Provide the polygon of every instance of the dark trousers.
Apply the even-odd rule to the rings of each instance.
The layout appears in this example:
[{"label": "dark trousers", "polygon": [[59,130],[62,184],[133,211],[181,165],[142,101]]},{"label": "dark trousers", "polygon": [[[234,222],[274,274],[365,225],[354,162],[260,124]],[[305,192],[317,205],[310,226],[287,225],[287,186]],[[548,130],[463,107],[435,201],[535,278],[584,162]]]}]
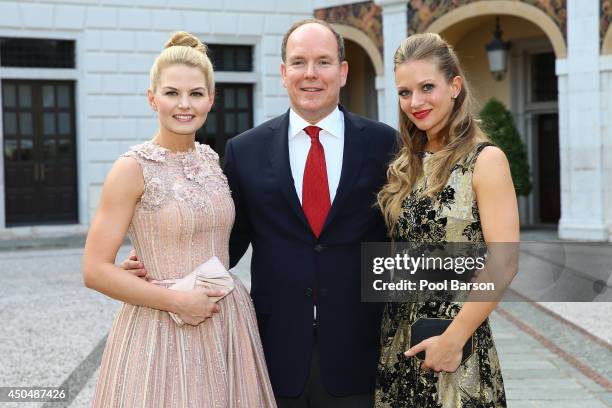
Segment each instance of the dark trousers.
[{"label": "dark trousers", "polygon": [[319,357],[315,347],[313,350],[309,375],[304,392],[298,397],[292,398],[276,397],[278,408],[372,408],[374,398],[373,394],[366,394],[354,395],[343,397],[337,397],[333,396],[326,391],[323,384],[320,371]]}]

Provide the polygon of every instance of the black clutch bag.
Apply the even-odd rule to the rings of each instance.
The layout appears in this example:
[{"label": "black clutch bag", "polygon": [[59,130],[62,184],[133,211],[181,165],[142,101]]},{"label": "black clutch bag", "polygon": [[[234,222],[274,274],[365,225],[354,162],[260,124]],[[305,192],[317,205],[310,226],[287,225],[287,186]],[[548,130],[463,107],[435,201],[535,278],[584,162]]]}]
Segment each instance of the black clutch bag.
[{"label": "black clutch bag", "polygon": [[[436,318],[420,318],[412,324],[410,330],[411,338],[409,347],[416,345],[428,338],[441,335],[453,321],[452,319]],[[466,360],[473,354],[474,346],[474,339],[472,334],[463,347],[462,364]],[[425,351],[421,351],[416,356],[418,359],[425,360]]]}]

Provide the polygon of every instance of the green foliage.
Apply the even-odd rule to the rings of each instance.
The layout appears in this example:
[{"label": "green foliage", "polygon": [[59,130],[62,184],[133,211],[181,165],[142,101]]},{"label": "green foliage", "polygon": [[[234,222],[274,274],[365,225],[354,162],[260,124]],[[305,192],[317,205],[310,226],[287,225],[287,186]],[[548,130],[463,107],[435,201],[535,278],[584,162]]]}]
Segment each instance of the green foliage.
[{"label": "green foliage", "polygon": [[501,102],[494,98],[489,100],[480,113],[481,126],[484,131],[490,138],[505,154],[509,162],[512,178],[517,195],[527,196],[531,191],[532,187],[530,177],[530,172],[525,145],[521,139],[517,129],[514,125],[512,115]]}]

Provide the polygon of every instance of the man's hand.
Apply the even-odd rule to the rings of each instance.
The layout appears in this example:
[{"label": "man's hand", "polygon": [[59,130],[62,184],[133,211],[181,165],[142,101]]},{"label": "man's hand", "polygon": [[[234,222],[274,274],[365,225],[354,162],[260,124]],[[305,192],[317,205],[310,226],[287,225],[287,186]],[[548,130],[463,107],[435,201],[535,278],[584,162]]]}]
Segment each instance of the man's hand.
[{"label": "man's hand", "polygon": [[136,253],[134,249],[132,249],[129,254],[128,258],[122,261],[118,266],[123,269],[128,271],[138,277],[145,279],[147,278],[147,272],[145,268],[143,263],[138,260]]}]

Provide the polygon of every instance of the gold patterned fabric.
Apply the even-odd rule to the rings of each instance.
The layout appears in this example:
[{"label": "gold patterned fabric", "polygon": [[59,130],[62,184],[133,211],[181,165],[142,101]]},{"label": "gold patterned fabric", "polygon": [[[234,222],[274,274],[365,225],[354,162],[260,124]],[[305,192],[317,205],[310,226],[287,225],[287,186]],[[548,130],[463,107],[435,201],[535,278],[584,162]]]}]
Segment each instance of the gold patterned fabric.
[{"label": "gold patterned fabric", "polygon": [[[433,300],[409,303],[388,303],[384,311],[381,336],[381,353],[378,367],[375,408],[491,408],[506,407],[505,392],[499,362],[488,319],[474,333],[475,352],[453,373],[440,373],[436,376],[432,370],[420,370],[421,361],[414,357],[408,358],[403,355],[410,343],[410,325],[420,317],[439,318],[454,318],[461,309],[462,303]],[[489,144],[481,143],[463,160],[455,165],[445,187],[433,197],[424,196],[430,171],[428,163],[433,154],[425,153],[420,157],[423,161],[423,174],[417,181],[413,190],[403,203],[402,210],[394,236],[394,240],[418,243],[484,242],[478,210],[472,188],[472,177],[475,163],[479,153]]]},{"label": "gold patterned fabric", "polygon": [[[93,403],[93,407],[220,407],[268,408],[276,406],[268,376],[252,303],[248,293],[238,278],[234,277],[236,289],[218,302],[221,311],[197,326],[178,326],[167,312],[124,303],[115,319],[106,344]],[[217,154],[207,146],[197,144],[194,150],[182,153],[173,153],[151,142],[131,148],[124,156],[136,159],[144,172],[144,192],[136,208],[128,233],[139,257],[144,263],[153,282],[170,281],[184,277],[212,256],[217,256],[227,269],[229,261],[228,242],[234,219],[234,208],[227,182],[219,166]]]}]

